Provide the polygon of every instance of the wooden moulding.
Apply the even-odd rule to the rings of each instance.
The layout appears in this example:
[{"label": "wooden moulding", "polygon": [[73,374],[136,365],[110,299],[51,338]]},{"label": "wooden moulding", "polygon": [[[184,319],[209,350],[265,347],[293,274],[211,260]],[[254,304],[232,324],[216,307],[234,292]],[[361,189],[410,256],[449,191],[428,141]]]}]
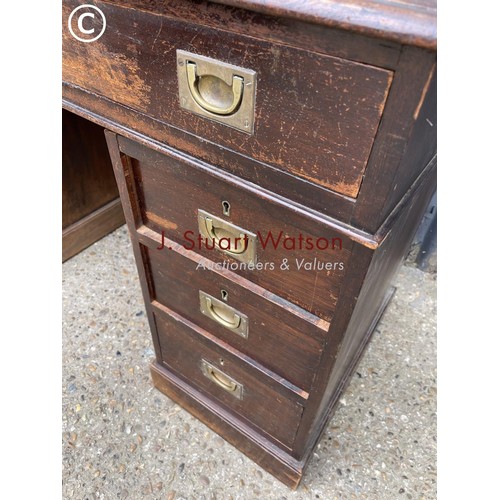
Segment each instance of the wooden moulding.
[{"label": "wooden moulding", "polygon": [[[356,198],[393,78],[393,72],[386,69],[285,45],[279,45],[239,33],[233,33],[104,2],[96,2],[107,18],[113,20],[113,29],[108,29],[105,35],[91,44],[80,43],[64,31],[63,79],[68,83],[93,92],[163,123],[206,138],[228,149],[266,164],[278,170],[350,198]],[[231,64],[256,73],[256,109],[246,110],[257,120],[252,135],[246,136],[240,131],[187,110],[179,105],[178,74],[185,74],[184,59],[178,61],[177,50],[223,62],[230,46]],[[78,4],[77,0],[66,0],[62,6],[66,16]]]},{"label": "wooden moulding", "polygon": [[[155,361],[150,366],[153,383],[158,390],[178,404],[242,452],[265,470],[289,487],[295,490],[299,486],[311,454],[306,455],[299,461],[266,439],[213,400],[186,383],[164,366]],[[349,382],[377,324],[394,293],[396,289],[390,288],[370,328],[366,333],[346,373],[339,390],[339,396]],[[327,415],[331,415],[338,400],[337,396]]]},{"label": "wooden moulding", "polygon": [[62,146],[62,252],[63,262],[76,254],[121,225],[125,222],[117,187],[104,135],[104,127],[63,109],[62,118],[63,129]]},{"label": "wooden moulding", "polygon": [[417,46],[428,49],[435,49],[437,41],[437,11],[436,0],[401,0],[397,2],[388,2],[383,0],[329,1],[314,0],[305,2],[294,0],[212,0],[218,3],[239,7],[253,11],[275,16],[306,21],[324,26],[346,29],[351,32],[367,35],[399,43]]},{"label": "wooden moulding", "polygon": [[125,223],[121,201],[118,197],[75,223],[63,229],[62,236],[62,258],[63,262],[77,254],[98,240]]},{"label": "wooden moulding", "polygon": [[154,386],[168,397],[188,411],[211,429],[219,434],[255,462],[285,484],[293,489],[297,488],[303,473],[304,462],[298,461],[282,450],[268,441],[232,414],[225,410],[211,399],[187,384],[166,368],[155,362],[150,365]]},{"label": "wooden moulding", "polygon": [[[157,387],[202,420],[283,482],[294,488],[298,485],[305,466],[380,317],[392,292],[386,293],[417,227],[435,183],[435,162],[433,158],[371,240],[374,244],[363,245],[361,241],[352,242],[351,263],[340,287],[335,313],[328,327],[324,346],[314,379],[306,394],[300,394],[296,387],[282,387],[292,395],[302,398],[303,411],[294,441],[287,437],[287,451],[265,434],[264,429],[251,427],[220,403],[214,400],[209,401],[204,389],[190,387],[168,368],[154,365],[153,374]],[[164,213],[173,199],[177,208],[189,205],[190,201],[179,201],[171,190],[179,181],[176,176],[181,175],[191,182],[201,182],[217,192],[219,180],[230,184],[224,193],[236,190],[244,200],[251,196],[264,194],[243,181],[192,160],[167,148],[163,156],[110,132],[106,132],[121,195],[124,199],[129,200],[125,208],[153,335],[158,363],[165,361],[160,329],[155,314],[162,311],[157,302],[156,293],[163,293],[156,285],[159,273],[148,257],[148,250],[158,246],[159,239],[158,228],[147,227],[142,205],[155,206],[142,191],[148,188],[159,199]],[[215,351],[221,348],[246,362],[250,361],[259,380],[263,382],[274,377],[255,363],[250,353],[243,359],[242,354],[223,340],[216,333],[200,332],[200,341],[216,344]],[[266,194],[264,211],[268,217],[276,209],[278,219],[283,210],[288,209],[288,223],[301,221],[305,214],[299,214],[283,201]],[[160,187],[148,186],[140,170],[140,162],[154,164],[158,172],[153,176]],[[172,169],[174,173],[166,190],[171,195],[161,196],[162,177]],[[251,208],[253,201],[244,202],[240,217],[245,217],[245,210]],[[195,207],[186,209],[188,214],[196,214]],[[180,239],[174,235],[168,243]],[[186,225],[188,221],[181,218],[181,225]],[[169,218],[180,222],[177,215]],[[172,191],[186,192],[184,188]],[[220,205],[220,195],[215,201]],[[269,204],[277,204],[272,209]]]}]

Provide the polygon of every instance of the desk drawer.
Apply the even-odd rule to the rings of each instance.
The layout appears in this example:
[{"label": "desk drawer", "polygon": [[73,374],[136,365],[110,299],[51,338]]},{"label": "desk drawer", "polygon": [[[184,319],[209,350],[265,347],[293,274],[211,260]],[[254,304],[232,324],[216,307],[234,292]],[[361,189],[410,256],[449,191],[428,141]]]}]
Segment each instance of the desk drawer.
[{"label": "desk drawer", "polygon": [[[331,320],[343,278],[351,253],[353,242],[330,227],[302,214],[271,196],[266,196],[235,179],[225,176],[218,171],[175,153],[162,154],[124,138],[119,138],[120,150],[127,154],[128,170],[134,184],[138,225],[143,224],[186,248],[223,265],[243,277],[327,321]],[[248,238],[248,246],[233,247],[242,234]],[[231,254],[218,249],[226,247],[229,241]],[[209,234],[221,239],[216,244]],[[207,216],[214,227],[208,228]],[[199,233],[201,225],[205,234]]]},{"label": "desk drawer", "polygon": [[251,363],[242,360],[229,351],[218,346],[207,337],[202,330],[196,329],[180,316],[164,313],[155,315],[163,363],[183,378],[191,385],[216,399],[226,407],[287,448],[291,450],[304,407],[297,401],[298,397],[275,380],[258,371]]},{"label": "desk drawer", "polygon": [[328,323],[230,272],[214,271],[202,268],[209,265],[209,261],[177,245],[176,251],[145,249],[145,255],[147,259],[154,291],[154,299],[236,348],[303,390],[309,391],[317,368],[327,332]]},{"label": "desk drawer", "polygon": [[[325,188],[352,198],[357,196],[392,79],[392,72],[363,64],[287,46],[270,43],[246,36],[220,30],[189,23],[181,20],[97,1],[96,5],[105,13],[108,27],[102,37],[91,43],[81,43],[70,36],[68,29],[64,31],[63,79],[69,83],[106,97],[163,123],[169,124]],[[253,136],[181,108],[179,96],[177,49],[253,71],[256,79],[255,121]],[[76,0],[66,0],[63,7],[65,17],[80,3]]]}]

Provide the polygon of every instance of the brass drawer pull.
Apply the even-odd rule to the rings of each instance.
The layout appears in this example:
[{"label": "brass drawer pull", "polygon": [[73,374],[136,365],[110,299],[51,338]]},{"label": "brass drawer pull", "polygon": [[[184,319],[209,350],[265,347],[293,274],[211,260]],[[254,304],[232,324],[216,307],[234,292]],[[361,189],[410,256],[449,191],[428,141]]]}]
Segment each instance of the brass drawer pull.
[{"label": "brass drawer pull", "polygon": [[248,339],[248,320],[247,316],[237,311],[225,303],[211,296],[200,290],[199,292],[200,302],[200,309],[203,314],[212,319],[222,326],[243,337]]},{"label": "brass drawer pull", "polygon": [[[232,80],[232,87],[228,86],[224,81],[215,76],[208,75],[201,78],[197,77],[197,67],[195,62],[188,62],[186,66],[187,70],[188,84],[193,98],[200,107],[212,113],[220,115],[229,115],[235,112],[239,108],[242,98],[244,86],[244,79],[234,74]],[[200,91],[201,86],[203,93],[206,97],[203,97]]]},{"label": "brass drawer pull", "polygon": [[[206,296],[205,299],[208,312],[211,317],[220,324],[225,327],[231,329],[236,329],[240,326],[241,322],[241,317],[230,309],[227,305],[217,311],[217,307],[213,305],[211,297]],[[228,315],[231,319],[225,319]]]},{"label": "brass drawer pull", "polygon": [[198,210],[198,225],[200,234],[206,238],[213,241],[214,248],[234,258],[243,262],[255,264],[256,260],[256,254],[255,250],[256,244],[256,235],[224,220],[214,216],[202,210]]},{"label": "brass drawer pull", "polygon": [[230,249],[224,250],[229,254],[240,254],[246,251],[247,244],[245,241],[245,234],[241,233],[237,235],[232,233],[224,228],[217,228],[214,226],[213,219],[208,217],[204,219],[208,233],[215,242],[218,247],[222,246],[221,245],[221,238],[227,238],[232,246],[231,245]]},{"label": "brass drawer pull", "polygon": [[202,371],[205,376],[226,391],[230,393],[239,399],[242,399],[243,393],[243,386],[239,383],[204,359],[202,359],[201,366]]},{"label": "brass drawer pull", "polygon": [[182,50],[177,50],[177,72],[179,91],[179,104],[183,109],[201,116],[207,119],[224,124],[251,135],[254,134],[255,107],[257,76],[255,71]]}]

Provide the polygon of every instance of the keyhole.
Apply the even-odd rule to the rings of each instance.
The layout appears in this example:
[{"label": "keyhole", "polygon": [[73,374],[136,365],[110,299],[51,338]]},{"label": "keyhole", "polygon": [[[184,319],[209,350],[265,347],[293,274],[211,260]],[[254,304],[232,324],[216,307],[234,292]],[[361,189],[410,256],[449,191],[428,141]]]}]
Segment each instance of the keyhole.
[{"label": "keyhole", "polygon": [[224,361],[221,357],[219,360],[220,365],[223,366],[224,365]]},{"label": "keyhole", "polygon": [[225,289],[221,290],[221,296],[223,301],[227,301],[228,299],[228,293]]},{"label": "keyhole", "polygon": [[228,216],[230,215],[230,209],[231,207],[229,202],[227,201],[222,201],[223,215]]}]

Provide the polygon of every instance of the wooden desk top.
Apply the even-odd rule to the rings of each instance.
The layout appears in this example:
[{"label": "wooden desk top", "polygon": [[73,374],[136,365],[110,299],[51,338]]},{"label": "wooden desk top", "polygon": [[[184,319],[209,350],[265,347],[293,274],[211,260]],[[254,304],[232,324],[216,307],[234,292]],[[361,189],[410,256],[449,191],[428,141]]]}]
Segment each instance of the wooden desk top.
[{"label": "wooden desk top", "polygon": [[[324,26],[340,28],[352,32],[380,38],[407,45],[411,45],[427,49],[436,50],[437,44],[437,15],[436,0],[290,0],[212,0],[212,2],[200,2],[200,10],[203,10],[203,4],[217,3],[240,8],[250,11],[278,17],[298,20]],[[156,11],[164,13],[164,9],[169,9],[168,3],[160,6],[155,0],[123,0],[119,2],[111,0],[112,3],[124,4],[150,11]]]}]

